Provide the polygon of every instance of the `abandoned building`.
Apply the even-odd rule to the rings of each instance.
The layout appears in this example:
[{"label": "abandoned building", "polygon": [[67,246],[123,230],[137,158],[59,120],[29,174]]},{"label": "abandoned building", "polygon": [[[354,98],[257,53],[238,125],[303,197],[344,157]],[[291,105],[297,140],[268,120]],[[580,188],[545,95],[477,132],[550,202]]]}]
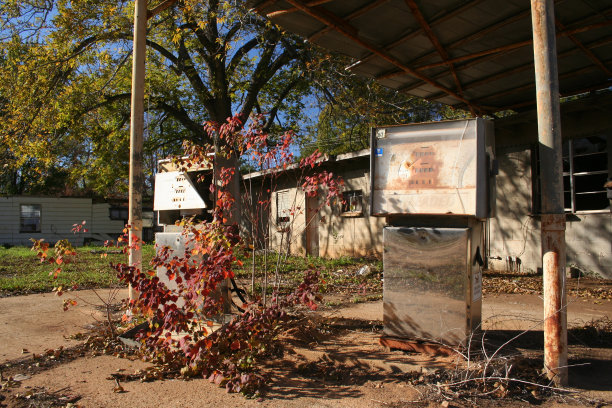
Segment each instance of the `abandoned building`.
[{"label": "abandoned building", "polygon": [[[307,198],[297,178],[298,169],[279,177],[271,188],[270,206],[267,217],[269,225],[258,229],[260,236],[267,235],[269,246],[274,249],[288,250],[292,253],[328,257],[350,256],[355,257],[381,256],[382,252],[382,229],[385,224],[384,218],[370,216],[370,151],[366,150],[327,157],[321,167],[341,177],[345,182],[342,200],[329,207],[322,204],[323,192],[316,198]],[[607,189],[603,186],[612,175],[609,142],[612,135],[612,118],[608,113],[612,106],[612,93],[603,92],[561,104],[564,145],[564,191],[567,226],[567,265],[586,273],[591,273],[610,278],[612,274],[612,218]],[[541,269],[538,170],[537,129],[534,110],[495,120],[495,136],[496,154],[499,170],[496,180],[496,195],[495,216],[487,222],[488,264],[492,269],[535,272]],[[261,171],[243,176],[245,188],[261,189],[256,181],[264,176]]]},{"label": "abandoned building", "polygon": [[[498,164],[496,215],[487,225],[490,266],[536,270],[542,266],[541,257],[547,254],[568,265],[610,277],[611,228],[610,204],[604,184],[610,175],[608,140],[610,131],[609,96],[611,72],[609,67],[610,43],[609,5],[581,0],[560,3],[549,1],[513,2],[484,1],[471,2],[444,0],[434,2],[398,1],[362,1],[307,4],[290,0],[253,1],[255,10],[283,28],[329,50],[347,55],[355,60],[347,69],[358,75],[373,78],[382,85],[415,96],[471,111],[472,116],[497,115],[495,127]],[[564,105],[559,114],[560,96],[578,99]],[[557,262],[548,262],[543,270],[553,271]],[[508,112],[516,112],[514,116],[504,117]]]}]

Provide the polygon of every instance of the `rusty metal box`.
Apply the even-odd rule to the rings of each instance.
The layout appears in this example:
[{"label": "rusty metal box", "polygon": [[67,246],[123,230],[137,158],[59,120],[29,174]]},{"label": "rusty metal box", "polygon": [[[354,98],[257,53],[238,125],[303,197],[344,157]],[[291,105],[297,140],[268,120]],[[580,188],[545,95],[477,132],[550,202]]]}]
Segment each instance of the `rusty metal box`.
[{"label": "rusty metal box", "polygon": [[383,231],[383,257],[384,269],[383,310],[384,332],[387,336],[431,341],[453,346],[467,344],[471,333],[479,327],[481,319],[482,274],[478,260],[483,247],[482,236],[483,223],[472,219],[468,228],[385,227]]},{"label": "rusty metal box", "polygon": [[474,216],[478,218],[485,218],[491,216],[495,183],[490,182],[494,156],[493,122],[480,118],[466,120],[423,123],[398,126],[373,128],[371,138],[371,214],[378,216],[417,214],[446,214]]}]

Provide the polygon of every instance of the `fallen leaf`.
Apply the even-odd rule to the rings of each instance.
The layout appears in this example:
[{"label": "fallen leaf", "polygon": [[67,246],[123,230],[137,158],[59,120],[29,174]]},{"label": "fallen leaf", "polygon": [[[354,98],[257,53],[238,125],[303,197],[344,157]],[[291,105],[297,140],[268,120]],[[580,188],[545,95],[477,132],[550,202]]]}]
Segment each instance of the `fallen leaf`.
[{"label": "fallen leaf", "polygon": [[122,393],[126,392],[125,390],[120,384],[118,380],[118,379],[115,378],[115,381],[116,385],[113,389],[113,392],[118,393]]}]

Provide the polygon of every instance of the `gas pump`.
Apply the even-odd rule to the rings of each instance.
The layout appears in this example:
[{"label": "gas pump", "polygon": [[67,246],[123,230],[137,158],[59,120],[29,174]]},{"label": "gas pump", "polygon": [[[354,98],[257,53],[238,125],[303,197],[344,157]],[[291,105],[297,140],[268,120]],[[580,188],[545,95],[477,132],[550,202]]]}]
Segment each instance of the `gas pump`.
[{"label": "gas pump", "polygon": [[495,190],[494,133],[492,120],[476,119],[437,122],[374,128],[371,134],[371,216],[387,217],[383,233],[383,318],[385,335],[390,337],[428,341],[451,345],[464,345],[471,334],[480,327],[482,304],[482,273],[486,260],[485,220],[492,216]]}]

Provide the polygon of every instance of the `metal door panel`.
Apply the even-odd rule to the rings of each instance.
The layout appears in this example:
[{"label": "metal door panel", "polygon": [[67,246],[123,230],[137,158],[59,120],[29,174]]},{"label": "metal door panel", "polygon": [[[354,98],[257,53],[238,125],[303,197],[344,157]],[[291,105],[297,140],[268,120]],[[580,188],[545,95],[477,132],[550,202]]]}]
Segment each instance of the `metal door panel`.
[{"label": "metal door panel", "polygon": [[386,227],[383,232],[384,248],[383,260],[384,264],[384,290],[383,294],[384,306],[383,316],[385,334],[390,336],[414,338],[434,341],[447,344],[461,344],[466,336],[466,294],[470,294],[469,268],[467,260],[470,228],[424,228]]}]

